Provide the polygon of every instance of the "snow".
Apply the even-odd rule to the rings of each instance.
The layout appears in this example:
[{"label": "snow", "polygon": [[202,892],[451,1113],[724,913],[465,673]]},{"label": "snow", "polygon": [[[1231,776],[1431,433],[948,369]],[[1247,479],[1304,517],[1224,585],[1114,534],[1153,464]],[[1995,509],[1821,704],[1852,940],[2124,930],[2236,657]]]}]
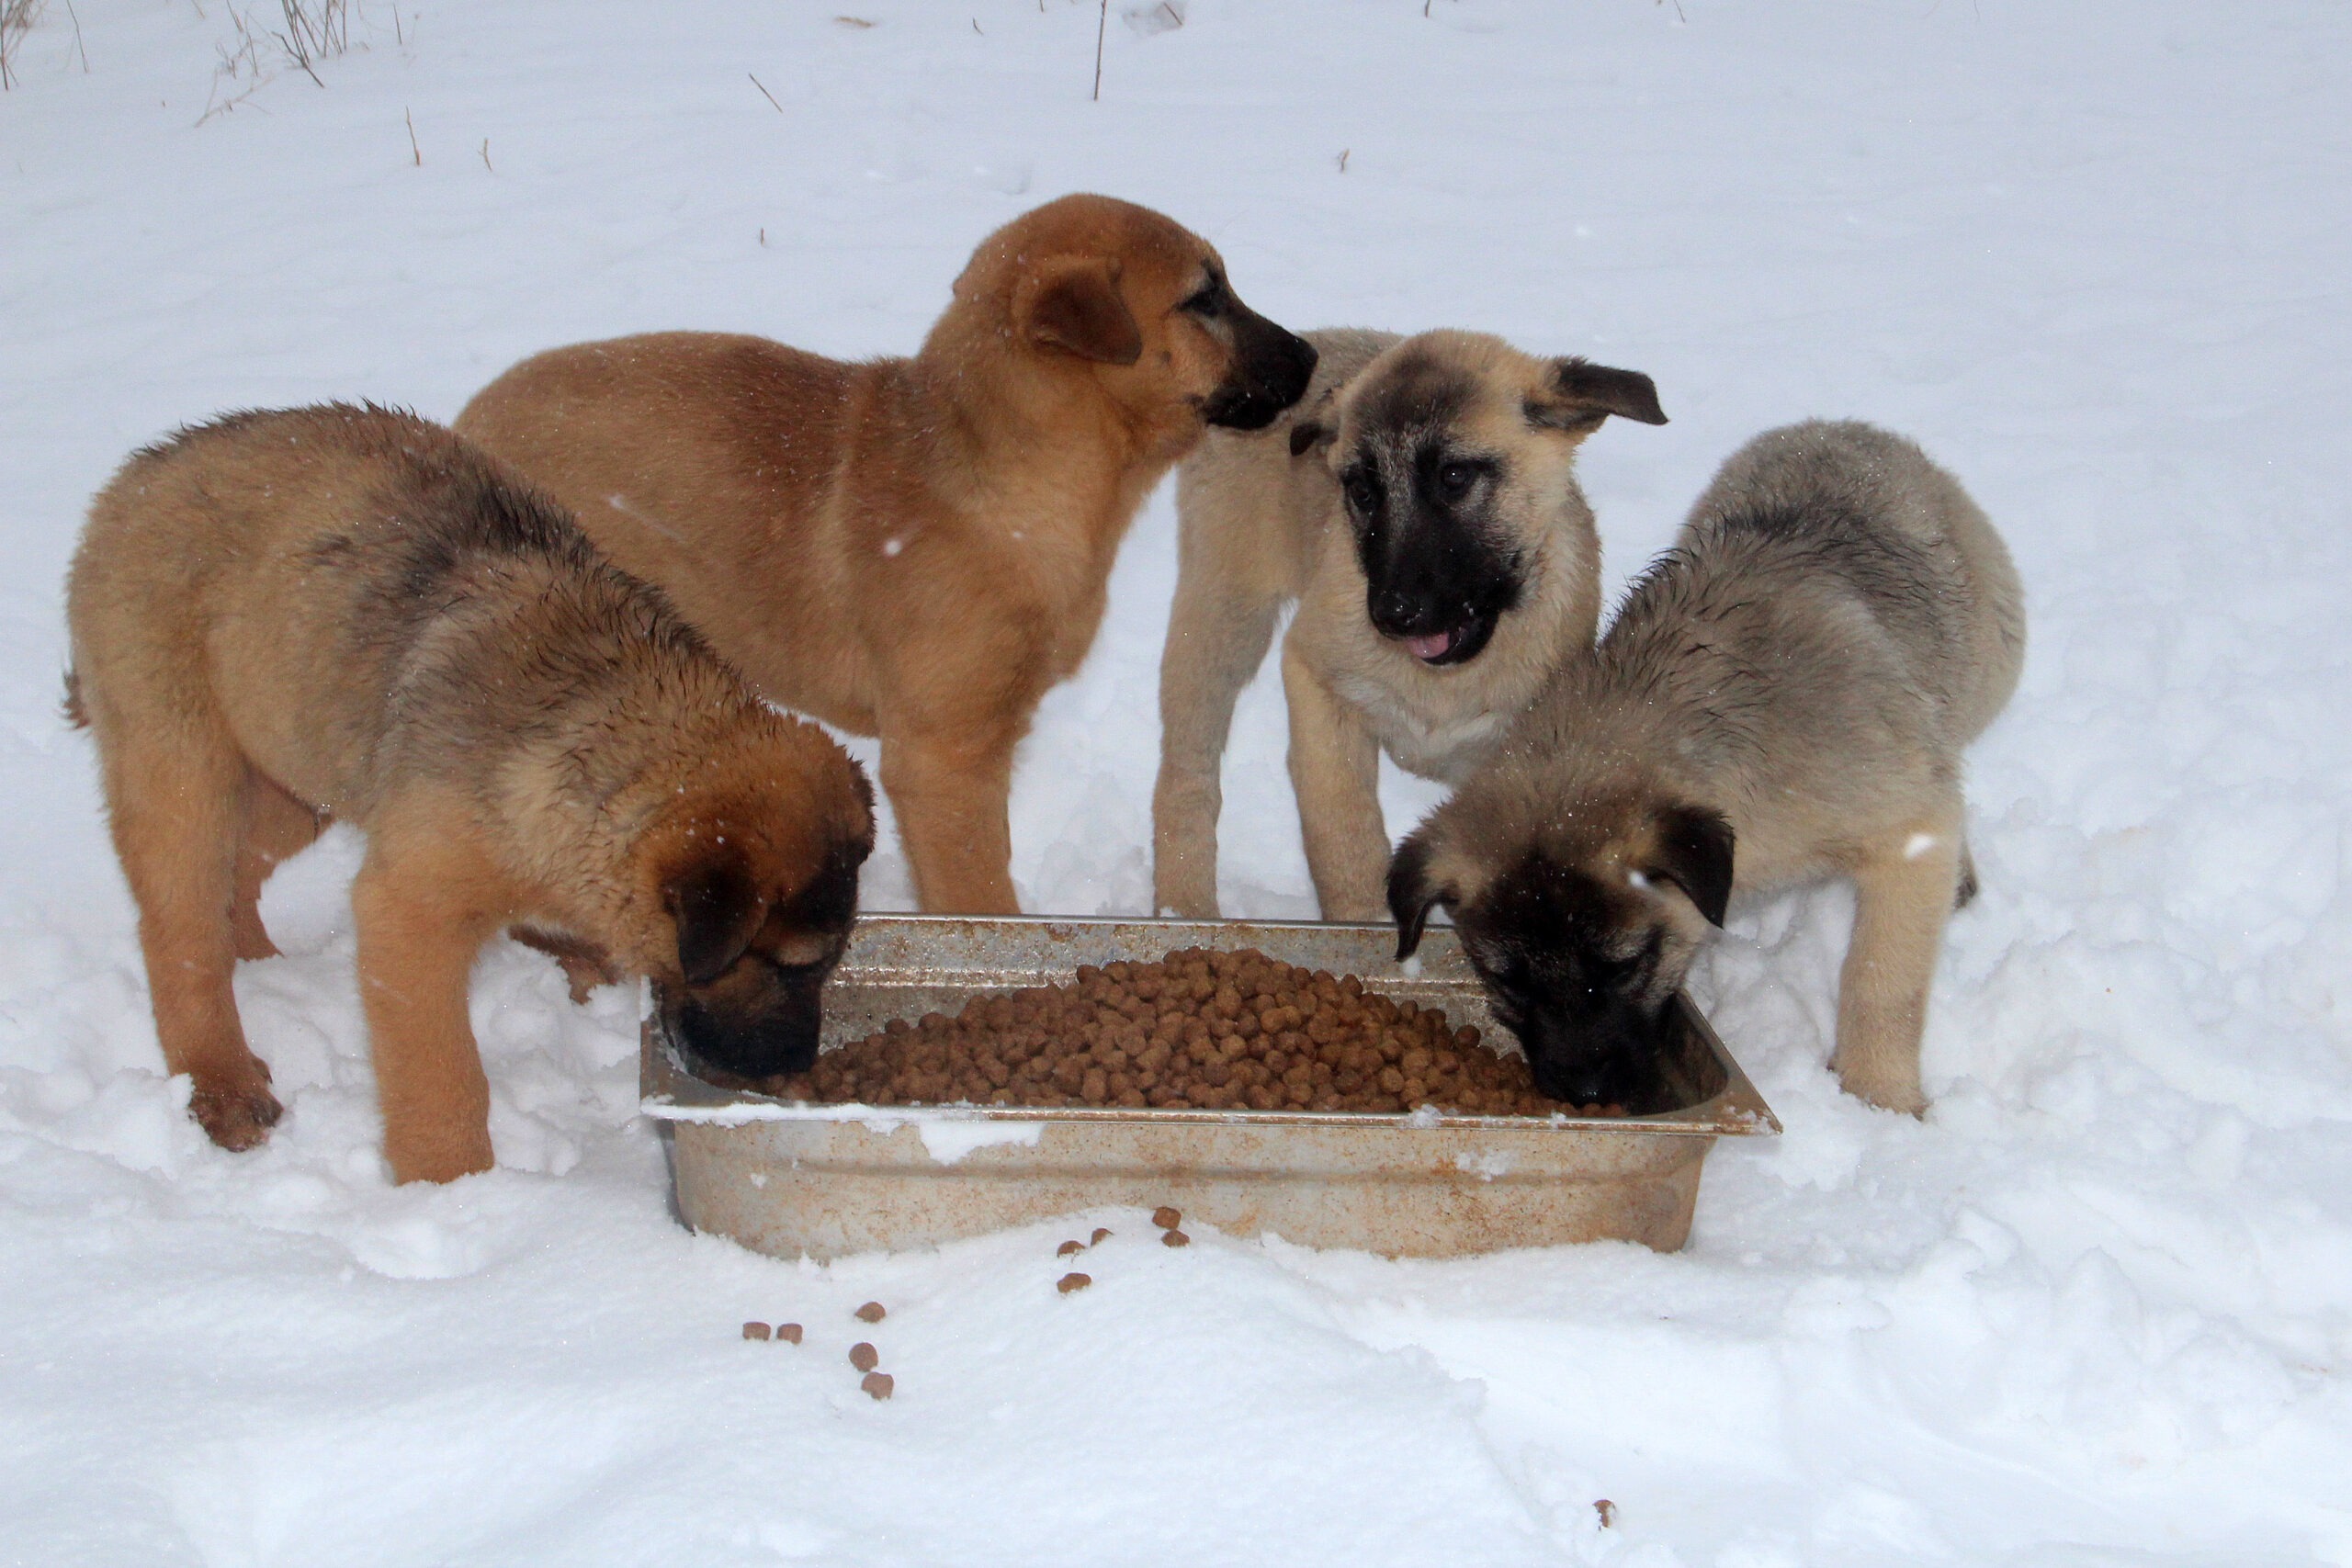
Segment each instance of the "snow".
[{"label": "snow", "polygon": [[[266,36],[232,77],[233,4],[76,0],[23,37],[0,110],[0,1561],[51,1564],[1114,1562],[2165,1565],[2352,1562],[2352,912],[2345,869],[2352,357],[2352,11],[2303,0],[2264,5],[1463,0],[1117,6],[1091,102],[1097,7],[1065,0],[404,6],[370,0],[315,85]],[[1953,924],[1933,1000],[1924,1123],[1860,1106],[1825,1071],[1849,897],[1834,888],[1737,908],[1696,989],[1788,1130],[1714,1152],[1685,1253],[1609,1245],[1417,1264],[1201,1235],[1170,1251],[1136,1212],[1106,1211],[922,1254],[786,1264],[677,1227],[657,1134],[636,1111],[633,992],[571,1006],[551,961],[502,944],[475,976],[501,1169],[441,1190],[387,1186],[351,974],[345,832],[280,874],[266,914],[291,957],[243,967],[239,1000],[290,1111],[266,1149],[232,1157],[204,1143],[155,1050],[128,899],[103,837],[87,742],[59,724],[60,583],[83,503],[130,446],[224,407],[368,396],[440,417],[526,352],[661,326],[755,330],[844,355],[911,348],[979,235],[1037,200],[1087,187],[1160,206],[1216,242],[1248,301],[1286,324],[1464,325],[1654,375],[1672,425],[1604,427],[1582,461],[1616,584],[1664,543],[1718,459],[1756,430],[1806,415],[1865,417],[1920,438],[2005,528],[2030,588],[2033,647],[2021,691],[1973,755],[1971,842],[1984,892]],[[1015,784],[1015,876],[1030,908],[1074,914],[1146,909],[1157,660],[1175,563],[1165,490],[1124,549],[1093,656],[1041,711]],[[1244,694],[1227,768],[1224,886],[1233,913],[1311,913],[1272,677]],[[1090,1291],[1058,1296],[1056,1243],[1101,1224]],[[878,1344],[897,1397],[868,1401],[842,1357],[854,1338]],[[905,863],[886,848],[866,881],[869,906],[904,906]],[[1436,794],[1394,775],[1384,792],[1399,832]],[[808,1325],[801,1347],[741,1341],[751,1317]]]}]

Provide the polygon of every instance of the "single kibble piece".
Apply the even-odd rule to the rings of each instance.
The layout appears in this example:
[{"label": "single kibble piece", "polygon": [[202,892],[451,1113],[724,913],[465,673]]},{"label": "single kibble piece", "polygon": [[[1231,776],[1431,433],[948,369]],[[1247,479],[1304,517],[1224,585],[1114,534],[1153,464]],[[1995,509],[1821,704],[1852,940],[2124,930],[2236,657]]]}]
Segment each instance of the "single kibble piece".
[{"label": "single kibble piece", "polygon": [[786,1323],[777,1325],[775,1331],[775,1337],[777,1341],[797,1345],[801,1343],[804,1337],[802,1325],[797,1323]]},{"label": "single kibble piece", "polygon": [[770,1339],[771,1332],[769,1325],[760,1321],[747,1321],[742,1324],[741,1332],[742,1337],[747,1340],[765,1341]]},{"label": "single kibble piece", "polygon": [[1616,1506],[1611,1500],[1604,1498],[1596,1501],[1593,1505],[1602,1529],[1613,1529],[1616,1514]]},{"label": "single kibble piece", "polygon": [[867,1371],[861,1381],[861,1389],[876,1400],[888,1400],[894,1393],[894,1378],[889,1374],[877,1371]]},{"label": "single kibble piece", "polygon": [[1057,1257],[1068,1257],[1084,1251],[1087,1245],[1072,1238],[1064,1242],[1057,1249]]},{"label": "single kibble piece", "polygon": [[853,1346],[849,1353],[849,1359],[854,1368],[862,1372],[871,1372],[878,1364],[878,1352],[873,1344],[862,1341]]},{"label": "single kibble piece", "polygon": [[860,1320],[870,1324],[881,1322],[887,1314],[886,1309],[879,1302],[868,1301],[856,1309],[854,1315]]},{"label": "single kibble piece", "polygon": [[1057,1290],[1065,1294],[1088,1288],[1092,1282],[1091,1276],[1085,1273],[1073,1271],[1066,1274],[1057,1281]]},{"label": "single kibble piece", "polygon": [[1182,1223],[1182,1215],[1181,1211],[1171,1206],[1163,1205],[1156,1209],[1151,1216],[1153,1224],[1165,1231],[1174,1231]]},{"label": "single kibble piece", "polygon": [[1097,1227],[1091,1234],[1089,1245],[1099,1245],[1104,1240],[1112,1236],[1114,1232],[1106,1227]]},{"label": "single kibble piece", "polygon": [[1180,1247],[1189,1245],[1190,1236],[1181,1229],[1169,1228],[1162,1236],[1163,1245],[1172,1247]]}]

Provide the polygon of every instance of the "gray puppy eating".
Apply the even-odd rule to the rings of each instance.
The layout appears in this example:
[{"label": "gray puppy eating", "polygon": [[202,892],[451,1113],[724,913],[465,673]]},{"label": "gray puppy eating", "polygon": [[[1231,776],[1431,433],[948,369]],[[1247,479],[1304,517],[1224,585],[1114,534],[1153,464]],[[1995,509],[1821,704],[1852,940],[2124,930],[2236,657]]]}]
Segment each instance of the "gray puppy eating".
[{"label": "gray puppy eating", "polygon": [[1840,981],[1834,1069],[1849,1093],[1897,1111],[1923,1111],[1918,1059],[1930,982],[1947,915],[1976,891],[1965,840],[1961,752],[1999,713],[2019,679],[2025,641],[2021,585],[2002,539],[1957,482],[1909,441],[1860,423],[1809,422],[1765,433],[1731,457],[1697,503],[1673,548],[1638,581],[1590,660],[1566,661],[1477,773],[1407,839],[1391,865],[1387,897],[1408,957],[1432,908],[1448,908],[1501,1020],[1519,1035],[1544,1091],[1577,1103],[1633,1099],[1650,1072],[1673,997],[1734,892],[1842,875],[1858,890],[1854,931]]}]

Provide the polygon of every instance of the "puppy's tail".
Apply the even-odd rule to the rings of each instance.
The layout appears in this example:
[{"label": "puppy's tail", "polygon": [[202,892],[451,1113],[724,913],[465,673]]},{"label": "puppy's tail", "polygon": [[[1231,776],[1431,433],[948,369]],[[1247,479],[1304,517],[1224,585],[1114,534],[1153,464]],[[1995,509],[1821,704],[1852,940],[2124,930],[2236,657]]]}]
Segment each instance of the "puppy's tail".
[{"label": "puppy's tail", "polygon": [[63,678],[63,695],[61,709],[62,716],[69,727],[79,729],[88,728],[89,720],[86,709],[84,704],[77,672],[69,668]]}]

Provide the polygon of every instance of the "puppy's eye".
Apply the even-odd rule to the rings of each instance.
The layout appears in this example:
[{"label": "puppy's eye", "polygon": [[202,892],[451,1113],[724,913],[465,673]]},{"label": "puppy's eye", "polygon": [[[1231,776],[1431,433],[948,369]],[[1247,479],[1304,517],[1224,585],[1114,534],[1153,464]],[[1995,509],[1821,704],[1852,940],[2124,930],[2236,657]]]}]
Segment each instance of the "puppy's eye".
[{"label": "puppy's eye", "polygon": [[1437,471],[1437,487],[1442,499],[1450,502],[1458,501],[1467,495],[1477,479],[1477,470],[1474,465],[1462,462],[1450,462],[1442,466]]},{"label": "puppy's eye", "polygon": [[1379,498],[1379,487],[1368,477],[1358,472],[1345,477],[1341,482],[1346,500],[1351,508],[1360,513],[1369,513],[1376,507]]},{"label": "puppy's eye", "polygon": [[1222,313],[1225,299],[1224,288],[1221,280],[1212,278],[1198,290],[1181,303],[1179,310],[1204,318],[1213,318]]}]

